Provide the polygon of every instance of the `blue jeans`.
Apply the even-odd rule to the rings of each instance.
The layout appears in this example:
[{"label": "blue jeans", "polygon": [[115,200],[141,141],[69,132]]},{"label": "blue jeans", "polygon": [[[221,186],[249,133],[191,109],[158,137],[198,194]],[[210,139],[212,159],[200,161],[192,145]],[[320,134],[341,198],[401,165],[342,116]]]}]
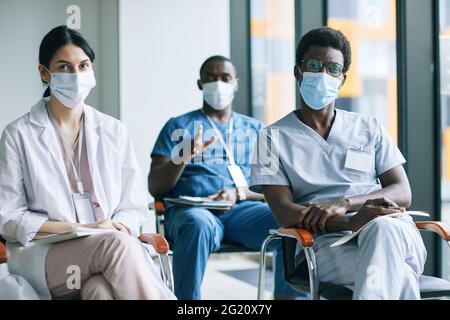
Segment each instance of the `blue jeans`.
[{"label": "blue jeans", "polygon": [[[259,250],[263,241],[269,234],[269,230],[278,228],[271,211],[267,204],[255,201],[246,201],[235,205],[229,212],[214,214],[208,210],[202,208],[188,207],[172,207],[167,209],[165,223],[166,235],[173,243],[173,267],[175,287],[175,293],[178,299],[189,300],[201,300],[201,285],[209,255],[213,252],[219,250],[220,245],[223,240],[239,244],[249,248]],[[284,263],[281,251],[281,242],[275,241],[275,284],[274,297],[306,297],[305,294],[294,291],[284,278]]]}]

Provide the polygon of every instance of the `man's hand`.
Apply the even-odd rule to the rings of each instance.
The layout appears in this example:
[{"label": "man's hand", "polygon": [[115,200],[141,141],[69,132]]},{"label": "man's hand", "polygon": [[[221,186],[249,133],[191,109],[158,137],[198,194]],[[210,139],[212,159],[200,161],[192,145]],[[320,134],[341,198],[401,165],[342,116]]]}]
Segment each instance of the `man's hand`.
[{"label": "man's hand", "polygon": [[214,201],[228,201],[232,203],[233,204],[235,204],[237,200],[237,190],[235,189],[228,189],[226,190],[222,190],[208,197],[209,198]]},{"label": "man's hand", "polygon": [[396,203],[390,200],[385,198],[380,199],[368,200],[357,214],[356,214],[350,218],[350,227],[352,231],[357,231],[366,224],[377,217],[385,215],[405,212],[405,208],[398,207]]},{"label": "man's hand", "polygon": [[197,132],[195,137],[191,142],[191,154],[189,159],[188,160],[192,159],[199,154],[200,154],[210,146],[216,141],[216,136],[211,137],[211,139],[207,141],[203,141],[203,127],[204,126],[200,125]]},{"label": "man's hand", "polygon": [[312,205],[306,208],[303,212],[305,215],[302,226],[308,230],[317,233],[326,233],[326,223],[328,219],[341,215],[345,215],[350,207],[349,201],[345,199],[339,199],[333,201],[317,204]]},{"label": "man's hand", "polygon": [[100,229],[107,229],[114,230],[130,234],[129,230],[123,225],[119,223],[115,222],[111,220],[104,220],[102,221],[97,222],[90,224],[83,224],[82,226],[87,228]]}]

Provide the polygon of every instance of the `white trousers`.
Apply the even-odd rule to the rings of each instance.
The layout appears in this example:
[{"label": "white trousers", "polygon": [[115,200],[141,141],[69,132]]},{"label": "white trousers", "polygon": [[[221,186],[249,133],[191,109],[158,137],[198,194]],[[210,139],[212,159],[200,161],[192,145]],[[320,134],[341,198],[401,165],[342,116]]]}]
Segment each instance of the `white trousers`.
[{"label": "white trousers", "polygon": [[330,248],[330,245],[344,235],[344,233],[332,233],[321,235],[315,239],[314,249],[316,256],[320,281],[341,285],[353,290],[353,299],[376,300],[407,300],[420,299],[419,277],[422,274],[427,254],[422,238],[411,217],[406,215],[399,217],[382,217],[374,219],[360,234],[358,238],[338,247]]}]

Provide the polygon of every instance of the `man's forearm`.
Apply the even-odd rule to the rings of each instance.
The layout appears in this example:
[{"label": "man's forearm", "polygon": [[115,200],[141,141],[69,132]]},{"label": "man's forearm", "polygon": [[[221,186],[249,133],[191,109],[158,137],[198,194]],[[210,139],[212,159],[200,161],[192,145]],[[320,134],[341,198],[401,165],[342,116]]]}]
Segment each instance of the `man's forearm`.
[{"label": "man's forearm", "polygon": [[187,165],[183,163],[179,165],[174,164],[171,160],[167,162],[159,165],[152,168],[150,172],[148,181],[150,193],[155,196],[163,195],[167,193],[176,185],[184,170]]},{"label": "man's forearm", "polygon": [[347,231],[352,229],[350,216],[335,216],[337,217],[330,218],[326,223],[326,232],[332,232]]},{"label": "man's forearm", "polygon": [[356,211],[360,210],[367,200],[382,198],[387,198],[393,201],[402,207],[408,208],[410,206],[411,196],[409,189],[404,186],[400,184],[393,184],[382,188],[383,189],[368,194],[351,197],[347,198],[349,200],[350,206],[349,211]]},{"label": "man's forearm", "polygon": [[301,227],[304,218],[303,211],[306,207],[293,203],[288,203],[281,205],[277,205],[276,208],[272,208],[275,217],[277,222],[280,227]]}]

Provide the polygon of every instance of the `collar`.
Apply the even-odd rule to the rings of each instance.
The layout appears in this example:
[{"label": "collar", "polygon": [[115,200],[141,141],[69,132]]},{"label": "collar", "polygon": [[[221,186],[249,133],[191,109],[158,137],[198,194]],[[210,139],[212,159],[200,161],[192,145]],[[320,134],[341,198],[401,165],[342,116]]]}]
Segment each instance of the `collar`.
[{"label": "collar", "polygon": [[[33,106],[30,112],[30,121],[34,124],[41,127],[47,127],[52,126],[46,110],[46,105],[49,101],[50,97],[45,97],[40,100],[37,104]],[[89,127],[94,128],[98,127],[101,123],[101,119],[92,107],[86,105],[82,108],[84,108],[84,118],[85,126]]]}]

